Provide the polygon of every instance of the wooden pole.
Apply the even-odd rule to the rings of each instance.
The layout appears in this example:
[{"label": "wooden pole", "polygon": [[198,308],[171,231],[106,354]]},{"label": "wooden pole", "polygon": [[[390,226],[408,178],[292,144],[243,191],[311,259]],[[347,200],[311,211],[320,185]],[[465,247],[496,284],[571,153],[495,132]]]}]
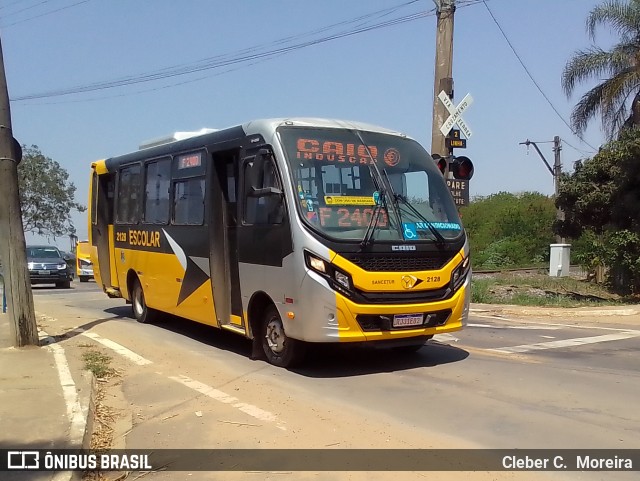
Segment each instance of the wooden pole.
[{"label": "wooden pole", "polygon": [[0,38],[0,254],[2,262],[11,335],[15,347],[39,344],[36,320],[26,255],[26,246],[21,214],[17,168],[19,160],[12,131],[10,105],[2,52],[2,44]]},{"label": "wooden pole", "polygon": [[437,8],[437,24],[435,70],[432,127],[432,133],[431,154],[438,154],[444,157],[448,157],[450,153],[446,146],[445,138],[440,129],[449,115],[449,113],[438,98],[439,93],[443,90],[452,98],[453,94],[453,80],[452,75],[453,53],[454,13],[456,8],[454,0],[435,0]]}]

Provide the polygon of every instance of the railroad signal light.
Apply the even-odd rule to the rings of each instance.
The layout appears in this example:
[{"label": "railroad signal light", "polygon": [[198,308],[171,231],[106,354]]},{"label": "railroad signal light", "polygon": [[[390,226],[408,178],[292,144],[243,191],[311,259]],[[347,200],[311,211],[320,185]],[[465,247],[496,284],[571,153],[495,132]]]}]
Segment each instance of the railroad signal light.
[{"label": "railroad signal light", "polygon": [[473,163],[468,157],[464,156],[458,156],[453,159],[449,167],[455,179],[465,180],[469,180],[472,178],[474,171]]},{"label": "railroad signal light", "polygon": [[444,176],[447,166],[447,163],[446,158],[443,157],[438,154],[432,154],[432,157],[438,168]]}]

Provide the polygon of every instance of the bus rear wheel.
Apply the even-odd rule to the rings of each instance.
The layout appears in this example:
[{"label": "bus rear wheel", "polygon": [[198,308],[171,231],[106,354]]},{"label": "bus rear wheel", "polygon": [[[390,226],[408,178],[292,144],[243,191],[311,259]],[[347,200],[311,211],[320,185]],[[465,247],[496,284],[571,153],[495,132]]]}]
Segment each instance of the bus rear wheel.
[{"label": "bus rear wheel", "polygon": [[131,300],[132,302],[132,307],[134,316],[139,323],[147,323],[151,322],[155,319],[157,312],[146,305],[143,289],[138,279],[136,279],[133,284]]},{"label": "bus rear wheel", "polygon": [[272,305],[266,310],[262,325],[262,330],[261,334],[263,350],[268,362],[276,366],[285,368],[292,367],[300,362],[303,357],[303,344],[298,340],[287,337],[282,320],[277,309]]}]

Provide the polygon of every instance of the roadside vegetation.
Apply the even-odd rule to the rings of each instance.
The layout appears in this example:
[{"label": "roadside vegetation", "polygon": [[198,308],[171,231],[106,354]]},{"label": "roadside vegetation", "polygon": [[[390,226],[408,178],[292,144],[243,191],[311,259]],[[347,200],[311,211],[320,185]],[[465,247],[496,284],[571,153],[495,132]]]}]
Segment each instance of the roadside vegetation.
[{"label": "roadside vegetation", "polygon": [[[537,193],[512,194],[504,192],[476,199],[461,212],[470,238],[473,268],[476,272],[472,292],[474,302],[568,306],[637,302],[640,291],[640,65],[637,60],[640,54],[640,0],[607,0],[594,7],[586,19],[586,48],[575,52],[568,60],[561,76],[563,89],[569,99],[583,85],[587,87],[577,100],[571,116],[571,126],[576,135],[581,136],[592,121],[599,120],[609,142],[593,148],[593,156],[576,161],[572,172],[563,174],[557,179],[559,191],[556,199]],[[554,243],[557,235],[571,243],[571,261],[583,268],[581,279],[551,278],[542,271],[524,276],[505,273],[479,276],[478,270],[541,266],[548,269],[550,243]],[[604,48],[597,46],[596,37],[600,29],[610,32],[615,40]],[[556,221],[556,206],[564,212],[564,220]]]},{"label": "roadside vegetation", "polygon": [[509,304],[527,306],[556,307],[596,307],[636,303],[640,300],[634,296],[621,296],[613,293],[604,285],[586,281],[582,271],[571,276],[562,278],[550,277],[545,270],[532,270],[511,272],[474,273],[472,283],[472,302],[476,303],[499,304]]},{"label": "roadside vegetation", "polygon": [[[571,247],[572,272],[570,277],[558,278],[548,276],[550,244],[556,242],[554,232],[559,226],[556,222],[556,209],[553,198],[534,192],[517,194],[503,192],[473,199],[469,206],[462,209],[463,221],[469,235],[473,270],[472,302],[534,306],[574,307],[631,303],[640,302],[637,289],[629,280],[635,271],[640,275],[640,242],[634,244],[636,233],[612,230],[598,234],[589,229],[583,229],[575,238],[567,237]],[[623,274],[622,283],[615,283],[620,276],[618,259],[627,263],[622,266],[629,269],[629,273]],[[527,267],[526,271],[512,272],[508,270]],[[638,131],[639,158],[640,160],[640,131]],[[572,214],[567,214],[568,223],[573,219]]]},{"label": "roadside vegetation", "polygon": [[[94,393],[92,416],[93,414],[93,429],[89,448],[95,452],[106,452],[112,448],[114,443],[114,425],[120,414],[110,406],[105,403],[105,396],[108,388],[115,382],[119,382],[118,378],[122,373],[111,366],[112,357],[97,349],[93,344],[81,344],[80,347],[88,349],[82,355],[85,369],[92,372],[97,380]],[[109,479],[120,480],[127,476],[109,477],[98,471],[85,471],[82,476],[82,481],[105,481]]]},{"label": "roadside vegetation", "polygon": [[536,192],[528,192],[517,194],[502,192],[485,197],[475,197],[469,206],[462,208],[461,213],[470,241],[472,256],[472,263],[474,270],[485,269],[501,269],[523,267],[544,266],[549,260],[549,244],[554,242],[552,227],[556,214],[556,210],[552,198]]},{"label": "roadside vegetation", "polygon": [[23,226],[25,232],[48,236],[55,238],[75,233],[75,228],[72,223],[70,214],[73,209],[83,213],[87,208],[75,201],[76,186],[69,179],[69,174],[58,162],[44,155],[35,144],[29,147],[22,145],[23,158],[18,167],[19,184]]},{"label": "roadside vegetation", "polygon": [[91,349],[83,353],[83,360],[85,364],[85,369],[91,371],[97,379],[105,379],[114,375],[116,371],[110,367],[111,357],[98,350]]}]

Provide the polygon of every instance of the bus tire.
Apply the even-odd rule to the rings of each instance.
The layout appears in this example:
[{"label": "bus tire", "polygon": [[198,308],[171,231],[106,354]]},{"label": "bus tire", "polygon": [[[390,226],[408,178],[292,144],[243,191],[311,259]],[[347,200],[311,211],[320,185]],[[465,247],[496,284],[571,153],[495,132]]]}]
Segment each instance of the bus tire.
[{"label": "bus tire", "polygon": [[275,306],[271,305],[266,310],[262,324],[261,337],[263,350],[268,362],[276,366],[286,368],[295,366],[302,360],[304,353],[303,351],[304,347],[301,341],[287,337],[284,328],[281,318],[278,311]]},{"label": "bus tire", "polygon": [[79,276],[80,283],[81,282],[88,282],[90,278],[90,276]]},{"label": "bus tire", "polygon": [[142,287],[138,279],[135,279],[133,283],[132,290],[131,300],[133,313],[136,320],[141,323],[150,323],[156,318],[157,312],[146,305],[144,294]]}]

